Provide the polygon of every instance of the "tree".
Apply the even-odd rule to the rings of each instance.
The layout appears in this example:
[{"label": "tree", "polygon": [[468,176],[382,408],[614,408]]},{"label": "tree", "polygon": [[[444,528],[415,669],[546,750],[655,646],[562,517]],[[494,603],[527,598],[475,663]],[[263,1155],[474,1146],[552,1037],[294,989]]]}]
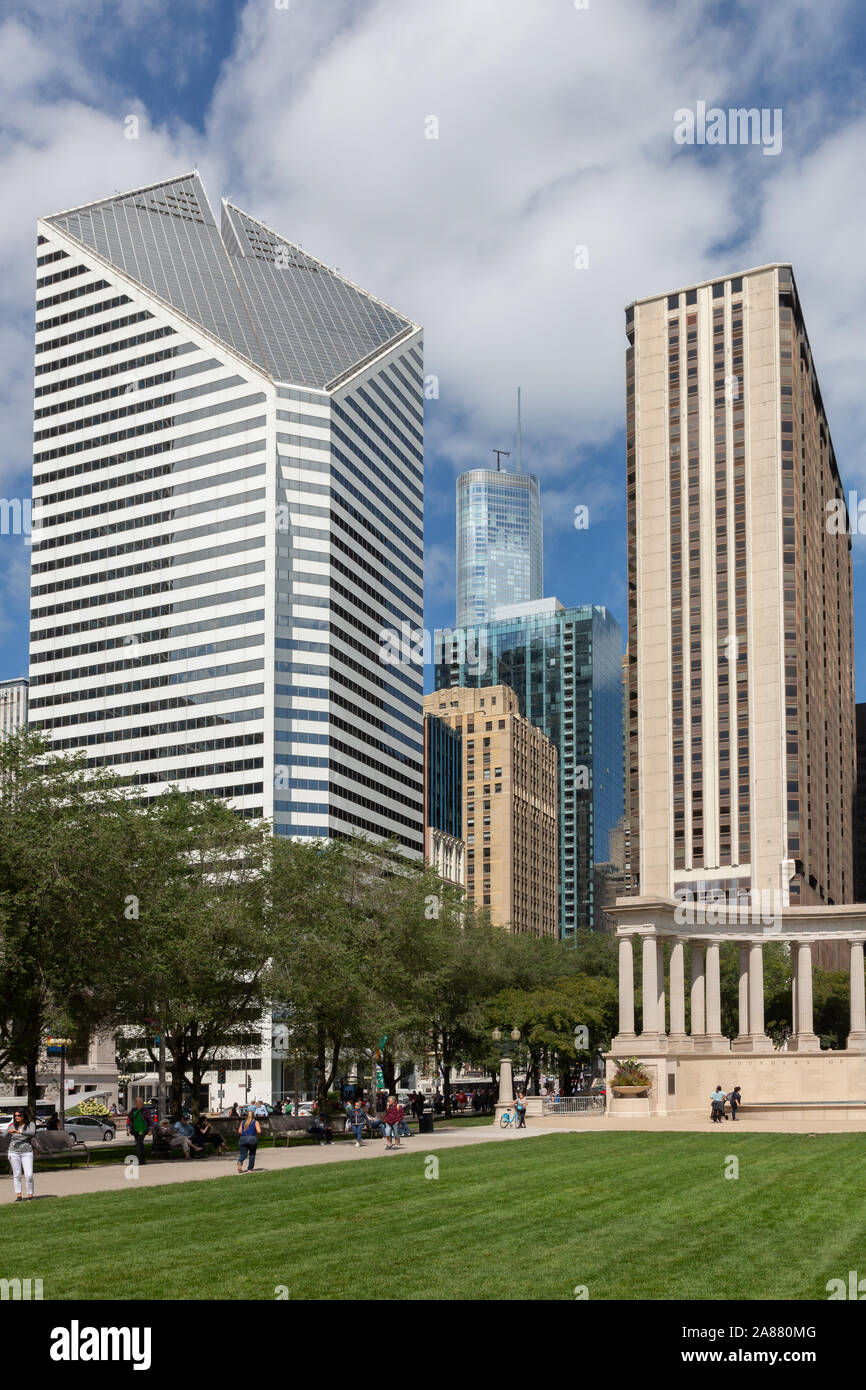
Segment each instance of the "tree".
[{"label": "tree", "polygon": [[111,775],[88,767],[84,755],[62,756],[52,753],[43,734],[27,726],[0,742],[0,1070],[17,1069],[24,1071],[30,1112],[35,1114],[37,1066],[47,1030],[87,1032],[105,1022],[111,1011],[110,993],[105,990],[107,967],[113,956],[105,947],[114,923],[123,916],[122,885],[128,805],[123,790]]},{"label": "tree", "polygon": [[270,837],[264,823],[241,818],[225,803],[215,799],[194,800],[173,790],[130,817],[125,882],[126,912],[114,935],[114,948],[124,979],[113,995],[117,1028],[135,1024],[143,1029],[145,1046],[156,1063],[156,1036],[162,1036],[171,1062],[171,1114],[180,1117],[185,1087],[191,1091],[191,1109],[197,1117],[202,1079],[225,1046],[232,1046],[246,1058],[260,1046],[251,1032],[259,1023],[267,1001],[265,973],[272,950],[272,921],[266,909],[267,867]]},{"label": "tree", "polygon": [[542,1063],[548,1064],[563,1077],[583,1051],[576,1046],[574,1032],[576,1026],[581,1025],[589,1029],[590,1047],[607,1047],[616,1028],[618,995],[615,983],[605,977],[575,974],[532,989],[506,989],[487,1002],[487,1015],[490,1028],[506,1021],[519,1029],[529,1057],[527,1087],[538,1091]]},{"label": "tree", "polygon": [[377,986],[383,963],[382,933],[379,915],[387,893],[386,877],[391,870],[388,850],[359,838],[308,843],[276,838],[272,846],[268,884],[269,909],[273,924],[273,956],[268,977],[268,991],[285,1009],[294,1047],[316,1058],[318,1104],[322,1114],[337,1074],[341,1055],[346,1049],[361,1052],[382,1034],[386,1011]]}]

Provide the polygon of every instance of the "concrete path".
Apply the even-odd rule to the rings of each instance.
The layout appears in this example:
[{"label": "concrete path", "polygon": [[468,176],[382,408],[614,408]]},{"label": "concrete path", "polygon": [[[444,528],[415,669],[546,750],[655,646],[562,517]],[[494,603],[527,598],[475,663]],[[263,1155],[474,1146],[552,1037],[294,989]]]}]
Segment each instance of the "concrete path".
[{"label": "concrete path", "polygon": [[[405,1153],[427,1154],[484,1143],[514,1143],[551,1133],[605,1133],[631,1131],[646,1133],[701,1132],[726,1138],[743,1133],[816,1134],[866,1132],[866,1118],[836,1117],[811,1121],[744,1118],[715,1125],[704,1115],[679,1114],[655,1117],[562,1116],[530,1119],[525,1131],[503,1130],[493,1124],[468,1128],[444,1127],[433,1135],[412,1135],[399,1152],[386,1153],[382,1141],[367,1140],[359,1150],[352,1142],[340,1140],[329,1146],[307,1145],[290,1148],[261,1145],[255,1172],[274,1172],[322,1164],[376,1161],[399,1163]],[[135,1180],[127,1178],[123,1164],[36,1171],[35,1190],[38,1197],[57,1197],[127,1189],[133,1181],[138,1189],[237,1175],[235,1154],[228,1157],[186,1161],[179,1158],[146,1163]],[[12,1201],[12,1180],[6,1173],[0,1181],[0,1202]]]}]

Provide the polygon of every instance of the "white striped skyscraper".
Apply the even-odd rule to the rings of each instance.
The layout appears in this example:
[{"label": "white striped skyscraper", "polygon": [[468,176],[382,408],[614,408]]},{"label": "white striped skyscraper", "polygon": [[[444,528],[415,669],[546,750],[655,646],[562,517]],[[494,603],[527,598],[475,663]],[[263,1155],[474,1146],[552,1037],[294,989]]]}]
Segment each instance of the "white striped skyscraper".
[{"label": "white striped skyscraper", "polygon": [[197,172],[46,218],[38,222],[33,495],[39,521],[31,554],[31,715],[61,749],[84,749],[92,762],[129,772],[145,798],[175,784],[191,794],[226,796],[245,815],[272,817],[278,834],[397,836],[410,855],[423,852],[423,751],[420,666],[380,663],[381,631],[423,623],[423,424],[422,335],[418,326],[225,201],[218,227]]}]

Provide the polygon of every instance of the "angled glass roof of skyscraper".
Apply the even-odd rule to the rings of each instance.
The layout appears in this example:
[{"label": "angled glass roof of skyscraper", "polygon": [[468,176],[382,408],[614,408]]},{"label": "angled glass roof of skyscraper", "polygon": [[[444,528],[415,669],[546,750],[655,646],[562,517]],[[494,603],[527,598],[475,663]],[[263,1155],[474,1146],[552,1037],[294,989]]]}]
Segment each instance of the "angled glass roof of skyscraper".
[{"label": "angled glass roof of skyscraper", "polygon": [[276,381],[323,389],[404,335],[415,331],[416,325],[232,205],[223,203],[222,233],[217,226],[198,172],[48,217],[47,223],[64,231],[237,352]]},{"label": "angled glass roof of skyscraper", "polygon": [[414,329],[414,324],[232,205],[224,202],[222,225],[224,243],[229,247],[237,245],[241,254],[233,256],[234,266],[274,379],[325,387],[367,357],[382,350],[386,344]]}]

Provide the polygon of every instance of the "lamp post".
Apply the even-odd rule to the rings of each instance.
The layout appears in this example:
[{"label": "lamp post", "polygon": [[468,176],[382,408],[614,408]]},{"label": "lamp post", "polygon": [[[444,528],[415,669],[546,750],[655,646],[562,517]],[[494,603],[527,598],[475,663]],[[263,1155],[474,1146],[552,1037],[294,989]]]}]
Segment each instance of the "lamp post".
[{"label": "lamp post", "polygon": [[59,1051],[60,1059],[60,1073],[59,1086],[60,1098],[59,1105],[61,1128],[65,1119],[65,1068],[67,1047],[71,1045],[72,1039],[68,1038],[49,1036],[47,1040],[46,1050],[49,1055],[56,1055]]},{"label": "lamp post", "polygon": [[512,1052],[521,1037],[520,1030],[513,1026],[510,1032],[510,1039],[504,1037],[502,1032],[498,1027],[493,1030],[491,1037],[500,1054],[499,1089],[495,1110],[494,1120],[498,1119],[506,1108],[513,1104],[513,1085]]}]

